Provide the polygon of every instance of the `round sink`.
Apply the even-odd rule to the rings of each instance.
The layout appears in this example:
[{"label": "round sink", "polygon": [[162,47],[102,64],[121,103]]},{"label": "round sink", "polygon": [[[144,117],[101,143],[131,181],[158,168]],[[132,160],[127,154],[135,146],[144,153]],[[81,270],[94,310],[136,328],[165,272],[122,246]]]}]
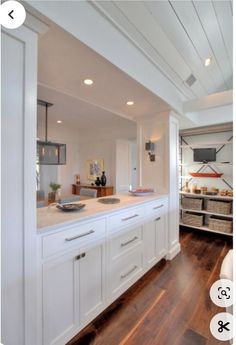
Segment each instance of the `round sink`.
[{"label": "round sink", "polygon": [[120,199],[118,198],[100,198],[99,197],[98,202],[105,204],[115,204],[120,202]]}]

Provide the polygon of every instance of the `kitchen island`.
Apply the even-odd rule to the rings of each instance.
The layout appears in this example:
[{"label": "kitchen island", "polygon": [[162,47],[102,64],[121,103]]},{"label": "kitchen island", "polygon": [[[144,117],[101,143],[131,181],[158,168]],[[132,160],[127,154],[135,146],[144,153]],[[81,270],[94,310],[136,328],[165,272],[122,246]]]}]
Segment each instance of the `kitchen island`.
[{"label": "kitchen island", "polygon": [[[112,204],[101,204],[96,198],[82,201],[86,206],[78,212],[62,212],[54,206],[38,209],[38,279],[39,302],[38,328],[42,338],[39,344],[48,345],[63,345],[67,342],[158,262],[163,258],[169,259],[173,258],[173,239],[170,239],[168,224],[169,213],[168,202],[168,195],[153,194],[146,196],[136,197],[126,194],[112,196],[120,199],[120,203]],[[176,240],[175,256],[180,249],[177,238]]]}]

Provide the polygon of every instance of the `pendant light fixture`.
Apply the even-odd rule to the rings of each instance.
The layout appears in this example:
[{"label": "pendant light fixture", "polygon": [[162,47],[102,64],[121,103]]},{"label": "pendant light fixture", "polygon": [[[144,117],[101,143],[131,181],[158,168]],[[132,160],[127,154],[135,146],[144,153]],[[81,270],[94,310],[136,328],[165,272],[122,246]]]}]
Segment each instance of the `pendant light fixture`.
[{"label": "pendant light fixture", "polygon": [[66,163],[66,144],[57,143],[48,141],[48,108],[52,106],[53,106],[53,104],[42,100],[38,100],[37,102],[39,106],[40,105],[45,107],[45,141],[37,140],[37,164],[42,165],[65,165]]}]

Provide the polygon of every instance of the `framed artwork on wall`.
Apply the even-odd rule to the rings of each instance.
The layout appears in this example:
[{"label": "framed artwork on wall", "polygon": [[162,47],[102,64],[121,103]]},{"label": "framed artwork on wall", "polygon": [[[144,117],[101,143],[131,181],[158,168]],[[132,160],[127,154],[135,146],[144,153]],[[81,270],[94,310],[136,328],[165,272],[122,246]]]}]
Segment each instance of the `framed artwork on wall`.
[{"label": "framed artwork on wall", "polygon": [[93,180],[93,182],[96,178],[101,176],[104,169],[104,160],[100,158],[96,158],[98,159],[91,159],[86,161],[86,165],[87,175],[88,180]]}]

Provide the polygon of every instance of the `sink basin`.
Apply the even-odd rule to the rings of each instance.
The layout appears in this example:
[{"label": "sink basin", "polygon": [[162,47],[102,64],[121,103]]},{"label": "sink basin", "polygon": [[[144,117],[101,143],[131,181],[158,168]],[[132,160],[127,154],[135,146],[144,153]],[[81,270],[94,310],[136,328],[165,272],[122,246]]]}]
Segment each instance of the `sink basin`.
[{"label": "sink basin", "polygon": [[120,199],[118,198],[100,198],[99,197],[98,202],[105,204],[115,204],[120,202]]}]

